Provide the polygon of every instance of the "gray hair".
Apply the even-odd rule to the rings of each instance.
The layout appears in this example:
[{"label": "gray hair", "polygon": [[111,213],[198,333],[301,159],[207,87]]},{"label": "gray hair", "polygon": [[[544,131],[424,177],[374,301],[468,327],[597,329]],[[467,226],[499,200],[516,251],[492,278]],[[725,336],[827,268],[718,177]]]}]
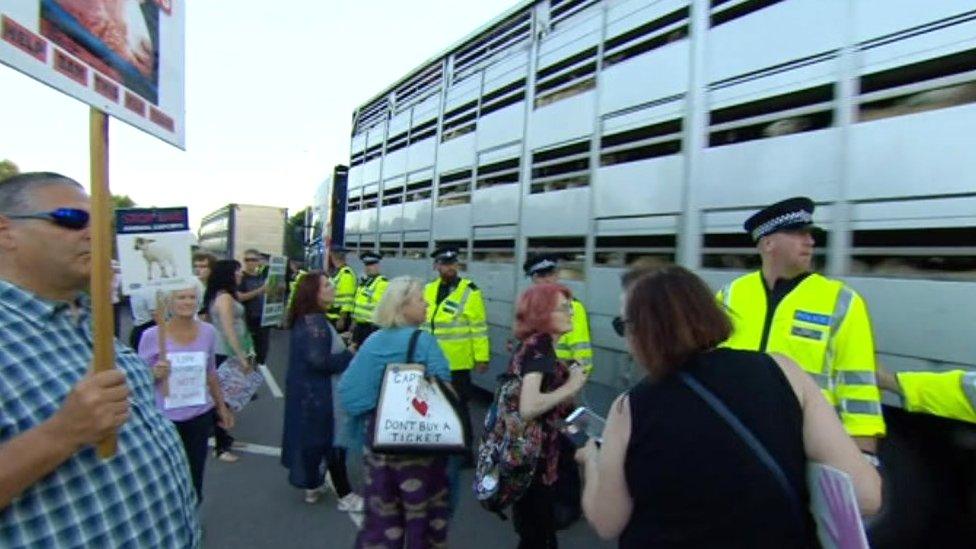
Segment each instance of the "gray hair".
[{"label": "gray hair", "polygon": [[171,289],[164,292],[162,296],[167,315],[169,314],[169,310],[174,301],[174,295],[176,292],[180,292],[188,290],[194,290],[196,299],[196,305],[195,309],[199,311],[202,306],[203,300],[203,285],[194,277],[190,282],[189,280],[185,286]]},{"label": "gray hair", "polygon": [[53,172],[29,172],[12,176],[0,181],[0,214],[18,214],[29,213],[31,206],[31,196],[34,191],[42,187],[53,185],[72,185],[83,189],[82,185],[70,178]]},{"label": "gray hair", "polygon": [[375,309],[373,317],[373,323],[382,328],[390,328],[412,325],[404,318],[402,309],[409,298],[415,291],[423,295],[424,281],[416,277],[400,276],[391,280],[382,298]]}]

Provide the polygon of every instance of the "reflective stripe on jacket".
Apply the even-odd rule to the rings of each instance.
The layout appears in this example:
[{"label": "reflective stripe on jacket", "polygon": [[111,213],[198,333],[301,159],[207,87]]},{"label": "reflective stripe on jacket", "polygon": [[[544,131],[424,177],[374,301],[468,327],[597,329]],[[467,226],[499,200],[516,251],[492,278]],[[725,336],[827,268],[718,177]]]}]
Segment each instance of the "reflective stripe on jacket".
[{"label": "reflective stripe on jacket", "polygon": [[953,419],[976,423],[976,372],[959,370],[944,372],[903,372],[895,374],[904,394],[906,409],[913,412],[922,412]]},{"label": "reflective stripe on jacket", "polygon": [[357,289],[355,295],[352,314],[354,320],[358,323],[372,323],[376,306],[384,294],[389,283],[387,279],[380,274],[370,279],[366,279],[362,280]]},{"label": "reflective stripe on jacket", "polygon": [[436,337],[444,354],[448,359],[452,371],[472,369],[476,362],[488,362],[490,357],[485,308],[481,292],[476,286],[472,288],[471,282],[467,279],[461,278],[456,288],[447,295],[441,303],[437,304],[438,289],[441,283],[440,278],[425,285],[424,296],[428,303],[427,322],[422,327]]},{"label": "reflective stripe on jacket", "polygon": [[733,324],[733,333],[724,345],[733,349],[756,350],[786,355],[796,362],[814,378],[830,404],[836,408],[849,435],[868,437],[884,435],[885,425],[881,408],[880,392],[877,386],[873,336],[867,310],[862,297],[839,281],[832,280],[815,273],[808,276],[781,300],[773,314],[765,348],[760,349],[767,312],[767,298],[761,271],[738,277],[719,291],[718,298],[728,308]]},{"label": "reflective stripe on jacket", "polygon": [[336,291],[334,304],[327,313],[327,317],[333,320],[338,319],[341,314],[352,313],[353,309],[353,301],[356,293],[357,285],[357,279],[355,273],[348,265],[343,265],[332,278]]},{"label": "reflective stripe on jacket", "polygon": [[593,354],[591,343],[587,312],[583,304],[575,298],[572,301],[572,330],[559,338],[556,344],[556,355],[558,359],[565,361],[574,360],[582,365],[587,375],[592,370],[593,366],[592,358]]}]

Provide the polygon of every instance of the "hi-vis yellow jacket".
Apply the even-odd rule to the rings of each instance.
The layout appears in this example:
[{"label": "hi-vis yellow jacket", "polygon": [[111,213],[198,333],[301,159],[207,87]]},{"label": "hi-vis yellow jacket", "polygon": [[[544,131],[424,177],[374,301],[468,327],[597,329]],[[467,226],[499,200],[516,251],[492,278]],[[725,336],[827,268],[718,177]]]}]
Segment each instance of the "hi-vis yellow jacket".
[{"label": "hi-vis yellow jacket", "polygon": [[836,408],[847,431],[851,436],[872,437],[886,434],[877,384],[873,336],[866,307],[861,297],[842,283],[814,273],[809,275],[781,300],[767,325],[767,297],[761,272],[755,272],[738,278],[721,289],[717,297],[729,310],[734,327],[733,334],[724,345],[733,349],[755,350],[786,355],[795,361],[813,377],[830,403]]},{"label": "hi-vis yellow jacket", "polygon": [[357,323],[364,324],[373,322],[373,314],[378,303],[384,294],[389,283],[387,279],[381,275],[377,275],[371,278],[365,278],[361,280],[356,291],[353,308],[353,318]]},{"label": "hi-vis yellow jacket", "polygon": [[307,272],[303,270],[299,270],[299,271],[291,282],[289,286],[289,293],[287,307],[286,311],[291,309],[292,305],[294,301],[295,291],[299,282],[307,273]]},{"label": "hi-vis yellow jacket", "polygon": [[331,320],[335,321],[343,314],[351,314],[353,311],[353,302],[357,287],[357,278],[354,271],[347,265],[343,265],[335,274],[331,279],[336,289],[335,298],[333,305],[327,313],[327,317]]},{"label": "hi-vis yellow jacket", "polygon": [[585,372],[589,374],[593,367],[592,358],[593,354],[591,344],[587,313],[586,309],[580,301],[574,298],[572,302],[572,330],[559,338],[556,344],[556,355],[558,359],[565,361],[574,360],[583,366]]},{"label": "hi-vis yellow jacket", "polygon": [[469,279],[461,278],[456,288],[438,305],[436,299],[441,282],[439,278],[425,285],[424,297],[428,303],[427,321],[422,328],[434,334],[439,343],[441,349],[449,362],[452,371],[472,369],[476,362],[489,362],[490,352],[487,330],[485,307],[480,290]]},{"label": "hi-vis yellow jacket", "polygon": [[976,372],[959,370],[943,372],[898,372],[896,376],[904,394],[906,409],[913,412],[922,412],[953,419],[976,423]]}]

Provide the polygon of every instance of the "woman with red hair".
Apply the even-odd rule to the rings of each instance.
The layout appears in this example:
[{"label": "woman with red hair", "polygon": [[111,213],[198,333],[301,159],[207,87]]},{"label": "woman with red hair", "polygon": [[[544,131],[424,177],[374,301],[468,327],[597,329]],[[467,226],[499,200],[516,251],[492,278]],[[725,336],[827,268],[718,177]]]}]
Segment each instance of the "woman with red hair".
[{"label": "woman with red hair", "polygon": [[572,399],[583,388],[587,378],[581,365],[576,363],[568,364],[556,358],[555,344],[559,337],[572,329],[572,295],[563,285],[547,283],[532,286],[521,295],[517,303],[514,330],[515,337],[521,342],[512,359],[508,372],[523,375],[519,406],[519,413],[525,421],[537,420],[543,422],[544,440],[542,451],[532,484],[514,505],[513,522],[520,539],[519,548],[553,548],[557,546],[553,504],[554,500],[553,486],[557,478],[560,446],[558,438],[561,420],[571,411]]}]

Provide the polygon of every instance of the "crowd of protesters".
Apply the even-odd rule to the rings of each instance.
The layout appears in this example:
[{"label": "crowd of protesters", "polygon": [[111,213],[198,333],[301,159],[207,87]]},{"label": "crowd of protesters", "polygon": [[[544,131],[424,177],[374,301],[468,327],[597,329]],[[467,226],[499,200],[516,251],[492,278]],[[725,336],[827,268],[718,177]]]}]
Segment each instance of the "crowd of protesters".
[{"label": "crowd of protesters", "polygon": [[[133,295],[134,327],[129,346],[116,342],[114,368],[94,374],[89,302],[86,296],[92,262],[88,196],[77,182],[55,173],[29,173],[0,182],[0,547],[200,547],[199,514],[208,437],[216,436],[215,458],[232,464],[234,415],[225,403],[217,369],[230,365],[251,371],[267,359],[268,335],[256,314],[265,290],[260,251],[247,250],[242,264],[200,252],[193,259],[198,280],[163,295]],[[621,314],[613,325],[647,375],[612,404],[599,447],[592,438],[574,453],[583,478],[582,508],[589,523],[603,538],[619,538],[620,547],[818,546],[804,477],[808,461],[825,463],[850,474],[861,511],[870,515],[880,508],[880,476],[861,453],[812,378],[788,357],[722,347],[733,331],[732,321],[703,281],[685,268],[634,268],[623,277]],[[386,365],[407,360],[424,364],[427,375],[444,381],[449,392],[456,371],[442,341],[422,328],[430,319],[431,296],[477,286],[447,277],[443,292],[409,276],[391,280],[371,316],[374,332],[357,347],[346,347],[353,326],[346,319],[339,330],[325,315],[336,307],[336,285],[324,272],[314,271],[296,277],[286,321],[290,331],[281,462],[309,504],[320,500],[328,472],[342,511],[365,514],[356,547],[445,547],[461,490],[451,457],[423,450],[392,455],[370,450],[364,434],[372,431]],[[559,357],[558,339],[573,329],[574,299],[569,289],[553,281],[533,285],[518,297],[513,329],[517,341],[507,371],[522,377],[517,409],[523,421],[541,426],[541,450],[529,483],[513,504],[513,522],[522,548],[557,548],[554,485],[566,471],[565,419],[588,378],[584,365]],[[171,409],[166,404],[173,354],[190,355],[207,369],[205,403]],[[344,448],[364,446],[365,502],[350,485]],[[93,445],[117,432],[119,450],[113,459],[100,460]],[[441,267],[456,262],[456,254],[437,254]],[[480,351],[469,356],[470,365],[483,366]],[[759,458],[761,446],[775,464]],[[743,429],[762,442],[748,442]]]}]

